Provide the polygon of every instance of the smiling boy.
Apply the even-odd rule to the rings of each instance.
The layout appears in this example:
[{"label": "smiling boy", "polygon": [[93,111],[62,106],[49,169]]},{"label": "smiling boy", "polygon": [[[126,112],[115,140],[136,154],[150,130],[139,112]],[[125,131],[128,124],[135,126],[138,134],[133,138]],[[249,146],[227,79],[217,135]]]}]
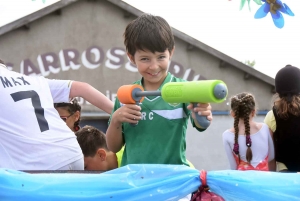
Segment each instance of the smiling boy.
[{"label": "smiling boy", "polygon": [[[134,164],[183,164],[188,166],[185,153],[186,149],[186,131],[189,117],[192,116],[191,121],[193,126],[200,131],[204,131],[199,124],[194,121],[194,115],[191,110],[196,112],[200,115],[207,116],[207,120],[212,120],[211,108],[210,104],[199,104],[194,109],[192,104],[188,103],[170,104],[166,103],[160,96],[147,96],[140,105],[128,104],[124,105],[116,98],[114,109],[111,115],[108,129],[106,133],[108,149],[116,153],[126,144],[121,165]],[[142,86],[145,90],[150,91],[161,90],[162,86],[169,82],[184,82],[185,80],[177,78],[168,72],[169,63],[173,55],[175,47],[174,37],[171,28],[167,22],[161,17],[148,14],[145,14],[132,21],[126,28],[124,35],[124,42],[128,57],[132,63],[136,65],[142,79],[133,83]],[[139,123],[135,126],[130,125]]]}]

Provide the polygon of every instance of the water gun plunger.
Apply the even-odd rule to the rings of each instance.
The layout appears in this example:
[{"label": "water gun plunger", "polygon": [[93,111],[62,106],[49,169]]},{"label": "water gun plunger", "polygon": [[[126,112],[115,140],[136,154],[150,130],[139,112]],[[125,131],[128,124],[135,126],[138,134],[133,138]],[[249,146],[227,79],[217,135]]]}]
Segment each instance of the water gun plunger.
[{"label": "water gun plunger", "polygon": [[[228,92],[227,86],[223,81],[219,80],[203,80],[201,81],[179,82],[171,82],[167,83],[162,87],[161,91],[144,91],[143,87],[137,84],[131,85],[123,85],[118,89],[117,96],[121,103],[126,104],[138,104],[143,101],[145,96],[161,96],[164,101],[170,103],[193,103],[195,108],[198,103],[221,103],[226,99]],[[210,125],[210,121],[204,116],[200,116],[196,111],[195,114],[196,118],[200,126],[206,129]]]}]

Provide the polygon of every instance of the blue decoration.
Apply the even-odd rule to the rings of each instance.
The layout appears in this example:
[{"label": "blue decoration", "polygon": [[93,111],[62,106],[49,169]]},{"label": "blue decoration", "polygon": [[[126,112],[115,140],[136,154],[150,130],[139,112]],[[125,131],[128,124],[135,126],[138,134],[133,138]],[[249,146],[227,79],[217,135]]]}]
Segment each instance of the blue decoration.
[{"label": "blue decoration", "polygon": [[259,19],[263,18],[269,13],[270,13],[273,20],[274,25],[278,28],[283,28],[284,26],[284,19],[282,13],[286,14],[290,16],[294,16],[294,14],[288,6],[284,3],[283,3],[279,0],[262,0],[264,3],[256,12],[254,16],[255,19]]},{"label": "blue decoration", "polygon": [[[1,200],[18,201],[16,200],[45,201],[53,200],[58,201],[82,201],[109,201],[120,200],[124,201],[141,200],[149,201],[166,200],[177,200],[197,190],[201,184],[199,170],[193,169],[183,165],[167,165],[141,164],[139,165],[129,165],[106,172],[102,173],[40,173],[32,174],[14,170],[4,169],[0,169],[0,196]],[[207,171],[207,183],[211,191],[221,196],[226,200],[278,200],[299,201],[300,195],[300,174],[294,173],[285,173],[254,171],[220,170],[220,171]]]}]

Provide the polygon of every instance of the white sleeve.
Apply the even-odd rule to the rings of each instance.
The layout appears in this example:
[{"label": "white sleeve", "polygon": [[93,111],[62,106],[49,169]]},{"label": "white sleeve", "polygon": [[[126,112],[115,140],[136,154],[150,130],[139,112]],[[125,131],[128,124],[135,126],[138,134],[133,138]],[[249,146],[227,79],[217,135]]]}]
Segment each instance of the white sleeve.
[{"label": "white sleeve", "polygon": [[50,89],[53,100],[54,103],[67,102],[69,102],[70,88],[71,90],[72,81],[68,80],[61,80],[47,79],[48,84]]},{"label": "white sleeve", "polygon": [[225,131],[222,136],[223,136],[223,143],[227,157],[229,161],[230,169],[235,170],[237,169],[237,166],[236,161],[233,155],[232,149],[230,145],[230,135],[228,135],[232,133],[230,133],[226,131]]},{"label": "white sleeve", "polygon": [[270,161],[274,159],[275,157],[274,145],[273,140],[271,136],[270,132],[268,132],[268,148],[269,146],[268,153],[268,161]]}]

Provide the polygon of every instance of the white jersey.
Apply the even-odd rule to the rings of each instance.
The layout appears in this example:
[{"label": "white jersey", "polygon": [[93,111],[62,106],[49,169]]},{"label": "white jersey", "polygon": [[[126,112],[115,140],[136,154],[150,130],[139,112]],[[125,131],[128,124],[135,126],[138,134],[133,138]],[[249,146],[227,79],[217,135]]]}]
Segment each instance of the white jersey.
[{"label": "white jersey", "polygon": [[0,133],[0,168],[6,168],[20,170],[56,170],[83,157],[80,147],[74,134],[60,118],[58,113],[52,104],[55,102],[68,102],[69,99],[70,87],[73,82],[64,80],[50,80],[43,77],[32,77],[20,74],[9,70],[0,64]]}]

